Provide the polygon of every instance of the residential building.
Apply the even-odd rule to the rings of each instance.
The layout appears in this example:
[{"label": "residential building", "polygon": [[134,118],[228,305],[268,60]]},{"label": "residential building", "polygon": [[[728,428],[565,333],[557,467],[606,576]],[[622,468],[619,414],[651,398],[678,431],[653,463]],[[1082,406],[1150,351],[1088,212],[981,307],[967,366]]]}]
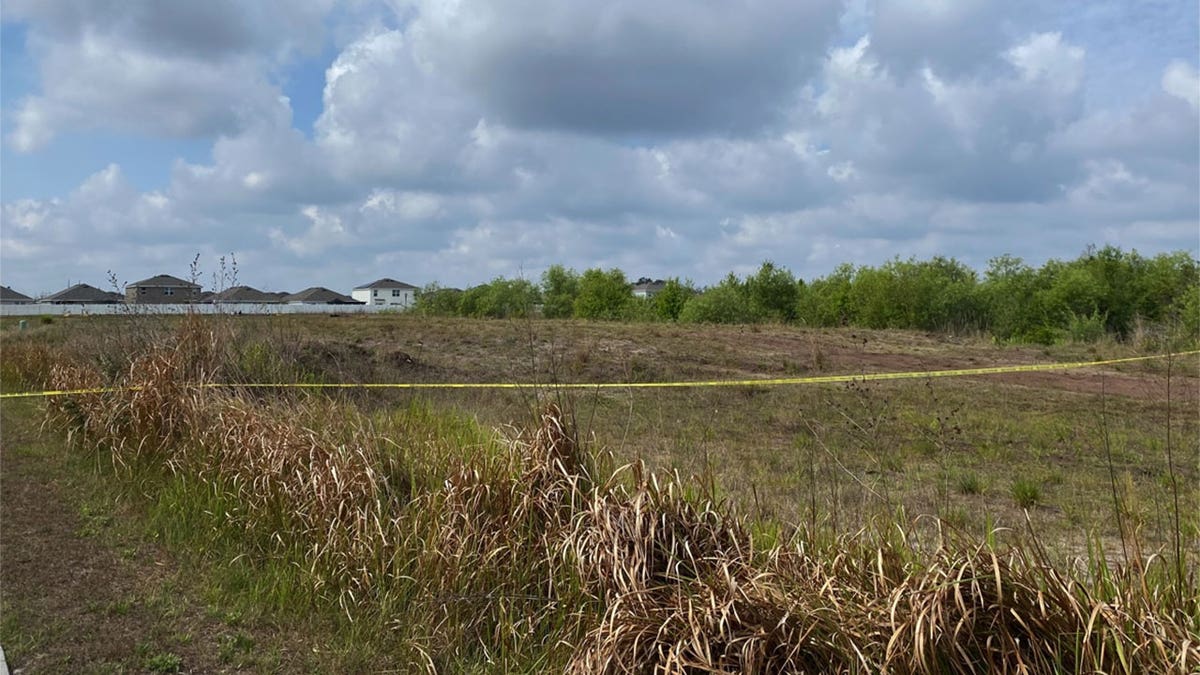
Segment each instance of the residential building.
[{"label": "residential building", "polygon": [[199,302],[201,294],[201,286],[172,276],[163,274],[126,285],[125,290],[125,301],[134,304],[158,304]]},{"label": "residential building", "polygon": [[357,287],[351,292],[354,299],[373,306],[381,306],[402,309],[411,308],[415,303],[415,292],[419,289],[415,286],[388,278],[383,278],[369,284]]},{"label": "residential building", "polygon": [[291,304],[331,304],[335,305],[352,304],[360,305],[365,303],[323,287],[313,287],[285,296],[281,301]]},{"label": "residential building", "polygon": [[118,304],[124,300],[120,293],[105,291],[87,284],[80,283],[41,299],[41,302],[53,304]]},{"label": "residential building", "polygon": [[16,291],[6,286],[0,286],[0,304],[29,304],[35,302],[32,298]]},{"label": "residential building", "polygon": [[653,280],[646,277],[642,277],[633,285],[632,294],[636,297],[646,299],[652,298],[664,289],[666,282],[662,280]]},{"label": "residential building", "polygon": [[238,285],[213,294],[204,301],[216,304],[238,303],[257,304],[278,304],[282,301],[280,296],[270,293],[264,292],[249,286]]}]

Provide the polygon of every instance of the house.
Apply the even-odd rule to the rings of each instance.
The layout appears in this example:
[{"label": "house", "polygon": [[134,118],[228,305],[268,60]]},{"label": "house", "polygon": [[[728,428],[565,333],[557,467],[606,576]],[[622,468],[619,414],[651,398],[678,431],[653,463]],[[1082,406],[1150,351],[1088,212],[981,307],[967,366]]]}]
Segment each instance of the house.
[{"label": "house", "polygon": [[264,292],[249,286],[238,285],[213,294],[204,301],[217,304],[230,303],[269,304],[277,304],[281,302],[281,297],[271,293]]},{"label": "house", "polygon": [[664,280],[653,280],[646,277],[642,277],[633,285],[632,294],[636,297],[644,299],[650,299],[662,291],[666,284]]},{"label": "house", "polygon": [[0,304],[29,304],[34,302],[32,298],[16,291],[6,286],[0,286]]},{"label": "house", "polygon": [[166,274],[125,285],[125,299],[126,303],[141,304],[191,303],[199,301],[201,286]]},{"label": "house", "polygon": [[323,287],[312,287],[299,292],[284,296],[281,301],[290,304],[331,304],[335,305],[356,304],[366,304],[362,302]]},{"label": "house", "polygon": [[415,292],[419,289],[415,286],[388,278],[383,278],[366,285],[357,287],[352,292],[352,297],[357,300],[370,305],[406,309],[412,307],[415,301]]},{"label": "house", "polygon": [[87,284],[80,283],[41,299],[41,302],[53,304],[118,304],[124,300],[120,293],[105,291]]}]

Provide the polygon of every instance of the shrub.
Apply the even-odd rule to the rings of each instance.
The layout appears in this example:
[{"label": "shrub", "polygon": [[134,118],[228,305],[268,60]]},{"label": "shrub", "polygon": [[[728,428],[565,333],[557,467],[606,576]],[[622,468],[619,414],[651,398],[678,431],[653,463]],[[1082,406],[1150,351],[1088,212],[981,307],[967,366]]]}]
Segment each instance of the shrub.
[{"label": "shrub", "polygon": [[596,268],[585,271],[578,281],[578,293],[573,302],[574,316],[578,318],[611,320],[628,318],[635,300],[632,294],[632,287],[621,270],[615,268],[606,271]]}]

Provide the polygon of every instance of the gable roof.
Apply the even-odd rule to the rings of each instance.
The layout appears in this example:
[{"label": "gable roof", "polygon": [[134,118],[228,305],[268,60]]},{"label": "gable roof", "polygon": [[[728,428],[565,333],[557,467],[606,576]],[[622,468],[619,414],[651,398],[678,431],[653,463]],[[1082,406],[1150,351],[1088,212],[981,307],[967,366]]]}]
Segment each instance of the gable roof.
[{"label": "gable roof", "polygon": [[264,292],[248,286],[241,285],[229,288],[213,294],[206,300],[215,303],[280,303],[280,297],[274,294]]},{"label": "gable roof", "polygon": [[0,302],[20,303],[33,302],[32,298],[16,291],[6,286],[0,286]]},{"label": "gable roof", "polygon": [[43,301],[53,303],[100,303],[104,304],[121,302],[125,299],[120,293],[108,292],[89,285],[80,283],[44,298]]},{"label": "gable roof", "polygon": [[369,289],[406,289],[415,290],[419,288],[413,285],[388,278],[382,278],[369,284],[361,286],[357,286],[354,290]]},{"label": "gable roof", "polygon": [[200,289],[200,285],[189,282],[170,275],[161,274],[150,278],[128,284],[126,285],[137,287],[143,286],[154,287],[183,287]]},{"label": "gable roof", "polygon": [[366,304],[362,302],[323,287],[312,287],[302,291],[285,296],[282,301],[292,303],[335,304]]}]

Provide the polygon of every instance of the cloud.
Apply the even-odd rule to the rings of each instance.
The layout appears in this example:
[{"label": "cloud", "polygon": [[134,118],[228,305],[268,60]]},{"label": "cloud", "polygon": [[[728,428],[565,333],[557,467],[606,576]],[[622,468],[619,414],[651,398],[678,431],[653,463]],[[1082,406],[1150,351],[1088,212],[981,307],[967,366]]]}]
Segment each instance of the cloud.
[{"label": "cloud", "polygon": [[1165,92],[1186,102],[1194,109],[1200,109],[1200,78],[1195,67],[1181,60],[1175,60],[1168,65],[1162,77],[1162,87]]},{"label": "cloud", "polygon": [[923,194],[990,201],[1048,200],[1055,195],[1059,184],[1072,181],[1079,171],[1073,158],[1050,153],[1049,138],[1077,118],[1083,109],[1081,78],[1084,66],[1084,50],[1065,43],[1057,33],[1031,34],[998,52],[1006,66],[985,77],[975,75],[955,77],[926,64],[917,76],[906,78],[895,76],[868,36],[852,46],[833,50],[825,63],[823,92],[815,99],[810,135],[829,149],[829,160],[840,166],[853,165],[859,183],[867,189],[915,190]]},{"label": "cloud", "polygon": [[499,5],[481,0],[466,0],[457,3],[421,2],[411,30],[420,59],[441,76],[451,79],[498,121],[520,128],[564,130],[592,134],[674,135],[701,132],[750,134],[776,121],[817,64],[838,19],[838,4],[827,0],[739,2],[732,6],[628,0],[600,3],[564,3],[551,0],[527,0]]},{"label": "cloud", "polygon": [[323,42],[321,20],[329,3],[239,3],[226,0],[211,3],[113,2],[81,2],[77,0],[19,0],[6,4],[6,20],[23,20],[29,24],[28,46],[38,61],[40,93],[24,97],[17,104],[8,140],[19,153],[36,151],[65,130],[111,130],[168,137],[213,137],[238,131],[263,116],[269,116],[280,93],[270,76],[271,70],[294,54],[313,53]]}]

